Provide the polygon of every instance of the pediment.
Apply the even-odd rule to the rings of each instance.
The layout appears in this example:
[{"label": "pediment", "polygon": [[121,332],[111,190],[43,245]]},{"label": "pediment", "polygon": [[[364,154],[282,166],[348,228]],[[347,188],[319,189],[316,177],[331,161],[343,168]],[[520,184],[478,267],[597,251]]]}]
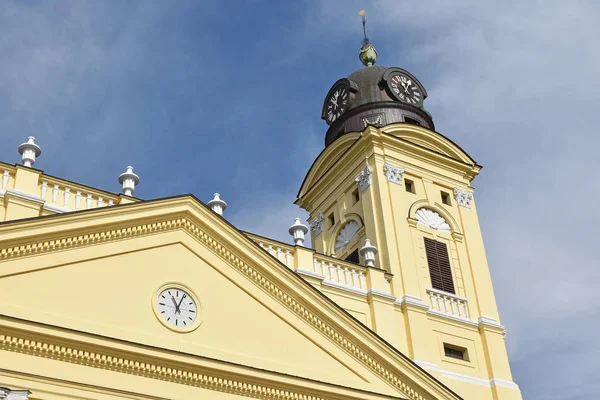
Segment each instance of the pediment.
[{"label": "pediment", "polygon": [[[49,340],[57,340],[66,348],[65,336],[73,335],[85,350],[124,354],[126,346],[135,346],[137,352],[150,352],[174,369],[178,368],[177,357],[187,357],[187,364],[216,359],[229,370],[235,366],[273,372],[281,379],[290,376],[364,392],[415,399],[458,398],[454,394],[384,342],[294,273],[278,262],[224,220],[190,196],[174,198],[8,223],[0,225],[0,308],[4,317],[0,319],[0,336],[19,325],[21,330],[43,329]],[[182,334],[165,328],[152,311],[151,302],[155,292],[164,282],[183,282],[198,298],[202,322],[196,330]],[[92,360],[90,366],[102,367]],[[84,356],[75,361],[83,364]],[[0,342],[2,350],[9,348]]]},{"label": "pediment", "polygon": [[430,150],[466,164],[472,165],[476,165],[476,162],[463,150],[449,139],[439,133],[415,125],[405,124],[393,124],[387,126],[382,129],[383,133],[405,140],[419,146]]}]

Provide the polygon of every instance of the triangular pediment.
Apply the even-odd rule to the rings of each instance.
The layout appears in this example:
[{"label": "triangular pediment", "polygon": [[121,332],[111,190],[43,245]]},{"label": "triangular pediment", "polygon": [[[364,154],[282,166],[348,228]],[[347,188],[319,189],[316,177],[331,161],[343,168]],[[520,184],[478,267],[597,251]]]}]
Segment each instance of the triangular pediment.
[{"label": "triangular pediment", "polygon": [[[416,399],[452,398],[456,396],[380,339],[294,273],[278,262],[228,223],[191,196],[174,198],[3,224],[0,228],[0,307],[4,316],[0,321],[0,329],[15,330],[42,329],[49,338],[61,331],[77,337],[79,342],[89,340],[88,348],[102,347],[114,352],[127,346],[136,346],[137,351],[153,351],[168,360],[176,368],[175,355],[184,355],[192,360],[218,360],[222,363],[250,368],[371,393]],[[171,284],[182,285],[197,298],[200,325],[187,333],[169,329],[156,313],[153,302],[159,289]]]}]

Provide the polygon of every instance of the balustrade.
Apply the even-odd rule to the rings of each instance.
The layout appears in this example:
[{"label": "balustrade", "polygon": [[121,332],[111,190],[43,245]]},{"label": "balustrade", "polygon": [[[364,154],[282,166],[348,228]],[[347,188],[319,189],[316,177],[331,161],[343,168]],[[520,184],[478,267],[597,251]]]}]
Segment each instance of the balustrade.
[{"label": "balustrade", "polygon": [[433,289],[426,289],[430,300],[432,310],[440,313],[447,314],[460,318],[466,319],[470,319],[470,317],[467,299],[453,294]]},{"label": "balustrade", "polygon": [[85,193],[75,187],[71,187],[58,182],[54,182],[49,179],[47,180],[42,180],[39,197],[44,201],[44,206],[51,211],[60,212],[104,207],[114,205],[118,198],[110,198],[109,196],[96,194],[91,192]]}]

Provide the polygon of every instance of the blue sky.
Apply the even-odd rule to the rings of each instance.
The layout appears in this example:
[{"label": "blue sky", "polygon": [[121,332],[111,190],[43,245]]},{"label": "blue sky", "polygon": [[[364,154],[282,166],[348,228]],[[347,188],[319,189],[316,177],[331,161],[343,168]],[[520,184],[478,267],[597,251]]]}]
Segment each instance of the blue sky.
[{"label": "blue sky", "polygon": [[600,347],[594,331],[600,328],[599,263],[595,250],[600,223],[598,170],[600,81],[600,4],[592,1],[504,1],[500,3],[384,0],[374,1],[182,1],[0,2],[0,161],[19,162],[17,147],[31,134],[44,151],[35,166],[51,174],[118,193],[117,176],[131,163],[142,180],[135,194],[145,199],[192,193],[207,202],[217,190],[230,205],[225,217],[242,229],[288,241],[287,228],[296,216],[306,216],[292,203],[305,173],[322,148],[326,126],[320,118],[320,104],[332,83],[361,67],[356,55],[362,38],[358,9],[367,9],[369,38],[379,51],[378,65],[405,67],[420,79],[430,95],[425,104],[440,131],[460,145],[485,168],[473,184],[502,321],[508,328],[507,342],[514,377],[526,399],[587,399],[600,397]]}]

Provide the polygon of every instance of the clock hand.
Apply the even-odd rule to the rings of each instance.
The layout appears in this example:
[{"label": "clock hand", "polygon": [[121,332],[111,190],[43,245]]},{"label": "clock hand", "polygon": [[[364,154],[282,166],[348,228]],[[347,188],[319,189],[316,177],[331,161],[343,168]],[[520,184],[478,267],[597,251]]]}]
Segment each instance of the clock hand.
[{"label": "clock hand", "polygon": [[180,307],[183,301],[186,296],[185,294],[184,294],[177,307],[179,311],[179,314],[181,314],[181,312]]},{"label": "clock hand", "polygon": [[175,313],[179,312],[179,307],[174,297],[172,295],[171,297],[176,309],[175,312]]}]

